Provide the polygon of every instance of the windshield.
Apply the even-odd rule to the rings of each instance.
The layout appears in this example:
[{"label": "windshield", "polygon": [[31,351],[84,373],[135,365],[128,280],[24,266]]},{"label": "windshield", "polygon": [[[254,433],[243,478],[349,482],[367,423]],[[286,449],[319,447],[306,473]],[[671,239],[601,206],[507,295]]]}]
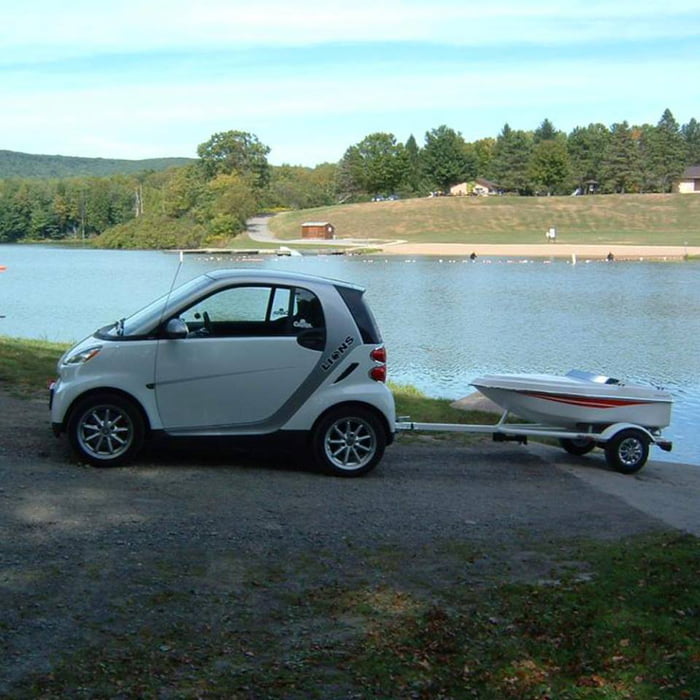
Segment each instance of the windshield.
[{"label": "windshield", "polygon": [[168,310],[177,308],[191,296],[210,284],[211,280],[208,276],[203,275],[183,284],[170,292],[160,297],[130,316],[115,322],[110,326],[100,329],[99,333],[104,334],[112,338],[117,337],[142,336],[150,333],[168,314]]}]

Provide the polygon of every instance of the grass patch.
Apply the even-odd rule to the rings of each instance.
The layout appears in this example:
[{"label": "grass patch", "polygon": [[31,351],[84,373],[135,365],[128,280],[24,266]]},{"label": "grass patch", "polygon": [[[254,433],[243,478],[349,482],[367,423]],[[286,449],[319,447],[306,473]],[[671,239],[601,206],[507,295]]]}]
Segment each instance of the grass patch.
[{"label": "grass patch", "polygon": [[[407,385],[400,385],[389,382],[389,386],[395,399],[396,409],[396,414],[399,419],[406,417],[415,422],[438,423],[491,425],[497,423],[500,416],[493,413],[475,410],[464,410],[451,407],[453,401],[449,399],[437,399],[428,397],[413,386]],[[486,433],[463,433],[430,431],[429,433],[397,432],[397,438],[404,442],[412,442],[430,440],[448,441],[461,444],[474,444],[492,438]]]},{"label": "grass patch", "polygon": [[700,215],[700,196],[649,194],[645,195],[605,195],[581,197],[457,197],[411,199],[389,202],[374,202],[326,207],[298,212],[285,212],[270,219],[270,229],[281,239],[300,239],[301,223],[311,219],[332,221],[339,238],[395,240],[399,239],[414,243],[457,243],[540,244],[545,242],[544,232],[550,227],[557,227],[557,242],[587,244],[683,245],[700,246],[700,229],[696,226]]},{"label": "grass patch", "polygon": [[[234,615],[228,597],[158,596],[157,604],[162,625],[136,624],[129,633],[104,633],[88,647],[54,661],[53,671],[33,677],[17,689],[19,697],[225,697],[314,698],[337,697],[391,698],[633,698],[640,700],[663,697],[692,698],[700,684],[700,640],[698,636],[700,543],[695,537],[668,534],[635,538],[619,543],[580,543],[575,554],[589,565],[585,580],[572,572],[546,584],[443,587],[438,576],[429,595],[417,596],[394,584],[330,586],[313,582],[293,599],[287,595],[275,614]],[[282,592],[272,583],[265,592],[268,608]],[[138,600],[128,612],[131,620],[140,619]]]},{"label": "grass patch", "polygon": [[37,340],[29,340],[0,336],[0,385],[7,387],[14,395],[33,396],[46,393],[47,383],[56,376],[56,363],[62,353],[71,345]]},{"label": "grass patch", "polygon": [[424,422],[469,424],[473,423],[484,423],[495,424],[500,416],[493,413],[475,410],[466,411],[452,407],[453,399],[437,399],[428,397],[413,386],[396,384],[389,381],[389,386],[395,399],[397,416],[410,416],[410,420]]},{"label": "grass patch", "polygon": [[382,624],[373,628],[354,663],[354,669],[377,696],[398,691],[398,696],[435,697],[524,698],[630,698],[691,697],[700,684],[700,641],[697,634],[700,611],[700,593],[696,584],[700,568],[700,547],[697,538],[669,536],[639,539],[620,544],[588,545],[578,554],[591,562],[591,578],[581,582],[574,574],[548,586],[506,585],[486,593],[470,591],[454,592],[451,608],[429,605],[417,613],[407,613],[390,625]]}]

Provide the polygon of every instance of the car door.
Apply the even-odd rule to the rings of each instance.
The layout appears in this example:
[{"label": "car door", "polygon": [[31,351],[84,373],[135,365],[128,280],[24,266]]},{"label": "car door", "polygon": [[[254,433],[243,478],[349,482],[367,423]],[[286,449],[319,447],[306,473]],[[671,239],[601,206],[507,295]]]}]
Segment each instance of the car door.
[{"label": "car door", "polygon": [[[270,285],[239,285],[221,290],[203,299],[181,312],[179,316],[188,326],[187,338],[160,340],[156,358],[155,387],[158,408],[164,429],[171,432],[225,432],[232,428],[250,427],[262,431],[318,364],[324,345],[324,325],[320,302],[313,293],[299,288]],[[309,303],[313,304],[315,316],[302,308]]]}]

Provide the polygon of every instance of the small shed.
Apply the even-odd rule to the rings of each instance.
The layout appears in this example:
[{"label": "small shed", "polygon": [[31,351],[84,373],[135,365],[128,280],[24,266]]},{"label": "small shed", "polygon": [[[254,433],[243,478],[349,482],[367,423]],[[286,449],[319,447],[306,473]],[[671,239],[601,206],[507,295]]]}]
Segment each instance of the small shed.
[{"label": "small shed", "polygon": [[302,238],[329,239],[335,239],[335,228],[330,222],[306,222],[301,225]]},{"label": "small shed", "polygon": [[686,168],[677,184],[677,191],[680,193],[700,193],[700,165],[697,165]]}]

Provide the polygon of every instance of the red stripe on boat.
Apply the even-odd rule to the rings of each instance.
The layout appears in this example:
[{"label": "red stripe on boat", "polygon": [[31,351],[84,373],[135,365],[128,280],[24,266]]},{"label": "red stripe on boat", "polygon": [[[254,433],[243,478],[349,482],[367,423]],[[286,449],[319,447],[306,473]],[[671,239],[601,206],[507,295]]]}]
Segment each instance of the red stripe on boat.
[{"label": "red stripe on boat", "polygon": [[595,397],[587,397],[572,395],[557,395],[546,393],[526,391],[522,393],[534,398],[572,405],[603,409],[614,408],[624,406],[631,406],[644,404],[651,402],[645,400],[623,399]]}]

